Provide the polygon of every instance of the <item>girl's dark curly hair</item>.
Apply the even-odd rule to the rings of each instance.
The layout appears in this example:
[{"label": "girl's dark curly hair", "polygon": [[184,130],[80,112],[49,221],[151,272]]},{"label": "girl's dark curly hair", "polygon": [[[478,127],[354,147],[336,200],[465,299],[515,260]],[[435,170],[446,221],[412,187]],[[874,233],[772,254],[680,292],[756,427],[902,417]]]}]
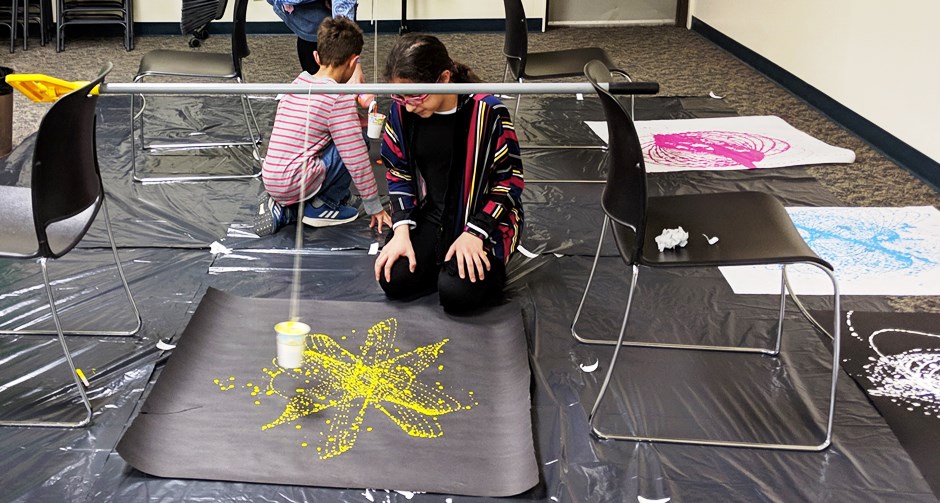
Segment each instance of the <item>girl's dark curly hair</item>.
[{"label": "girl's dark curly hair", "polygon": [[436,83],[444,69],[452,72],[451,82],[458,83],[473,83],[483,81],[470,68],[451,59],[444,44],[437,38],[431,35],[416,33],[409,33],[400,37],[392,49],[388,57],[385,70],[385,79],[390,81],[394,78],[406,80],[417,83]]}]

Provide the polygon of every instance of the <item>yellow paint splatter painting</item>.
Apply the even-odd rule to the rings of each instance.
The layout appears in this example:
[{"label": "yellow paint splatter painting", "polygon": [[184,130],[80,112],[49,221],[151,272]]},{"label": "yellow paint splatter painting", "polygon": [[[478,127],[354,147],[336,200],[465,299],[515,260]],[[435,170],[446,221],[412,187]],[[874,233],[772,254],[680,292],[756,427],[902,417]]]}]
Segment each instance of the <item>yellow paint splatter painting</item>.
[{"label": "yellow paint splatter painting", "polygon": [[[477,404],[472,391],[468,391],[463,399],[456,398],[436,379],[421,374],[429,369],[441,376],[445,367],[437,362],[448,339],[414,349],[406,352],[395,346],[398,324],[396,318],[389,318],[370,327],[357,355],[349,351],[326,334],[311,334],[306,337],[302,367],[295,369],[286,369],[276,365],[263,369],[268,382],[265,390],[250,382],[239,387],[249,391],[254,405],[262,405],[262,399],[287,401],[283,411],[276,419],[260,428],[267,430],[292,423],[305,440],[299,444],[304,447],[314,444],[318,458],[328,459],[352,449],[359,435],[374,430],[364,425],[370,409],[380,411],[410,436],[430,439],[442,436],[444,432],[437,416],[468,409]],[[308,415],[322,419],[323,431],[315,432],[297,422]],[[213,380],[221,392],[235,389],[233,376]],[[342,336],[339,340],[358,338],[354,329],[349,336]],[[310,435],[317,439],[310,443]]]}]

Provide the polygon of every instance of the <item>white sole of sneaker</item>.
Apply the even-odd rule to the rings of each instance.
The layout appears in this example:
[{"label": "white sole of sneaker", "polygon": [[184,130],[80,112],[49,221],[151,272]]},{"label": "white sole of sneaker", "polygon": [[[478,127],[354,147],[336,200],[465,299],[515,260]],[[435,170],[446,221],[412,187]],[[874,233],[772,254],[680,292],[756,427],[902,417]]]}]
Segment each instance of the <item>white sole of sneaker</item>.
[{"label": "white sole of sneaker", "polygon": [[354,221],[359,217],[358,213],[350,218],[344,219],[316,218],[304,216],[302,219],[303,224],[312,227],[326,227],[344,224]]}]

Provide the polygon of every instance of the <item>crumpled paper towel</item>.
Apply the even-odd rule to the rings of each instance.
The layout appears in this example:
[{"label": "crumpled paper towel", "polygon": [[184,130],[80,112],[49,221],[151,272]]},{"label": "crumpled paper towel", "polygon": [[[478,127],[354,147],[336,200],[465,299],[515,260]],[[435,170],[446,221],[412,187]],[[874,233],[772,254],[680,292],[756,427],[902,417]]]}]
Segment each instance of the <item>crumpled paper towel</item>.
[{"label": "crumpled paper towel", "polygon": [[662,233],[655,238],[659,251],[662,252],[666,249],[672,249],[676,247],[683,247],[687,245],[689,234],[680,227],[673,229],[664,229]]}]

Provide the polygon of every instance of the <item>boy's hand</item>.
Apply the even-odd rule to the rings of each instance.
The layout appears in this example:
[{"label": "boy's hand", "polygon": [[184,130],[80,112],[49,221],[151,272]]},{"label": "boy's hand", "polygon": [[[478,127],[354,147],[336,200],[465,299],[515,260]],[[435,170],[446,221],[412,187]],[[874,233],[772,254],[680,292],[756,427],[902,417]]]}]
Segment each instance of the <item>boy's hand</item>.
[{"label": "boy's hand", "polygon": [[370,225],[370,229],[377,227],[377,232],[381,235],[383,231],[383,224],[388,227],[391,227],[392,221],[389,213],[383,210],[378,213],[371,216]]},{"label": "boy's hand", "polygon": [[375,102],[375,95],[371,94],[361,94],[357,96],[357,101],[360,106],[365,109],[368,110],[371,105]]}]

